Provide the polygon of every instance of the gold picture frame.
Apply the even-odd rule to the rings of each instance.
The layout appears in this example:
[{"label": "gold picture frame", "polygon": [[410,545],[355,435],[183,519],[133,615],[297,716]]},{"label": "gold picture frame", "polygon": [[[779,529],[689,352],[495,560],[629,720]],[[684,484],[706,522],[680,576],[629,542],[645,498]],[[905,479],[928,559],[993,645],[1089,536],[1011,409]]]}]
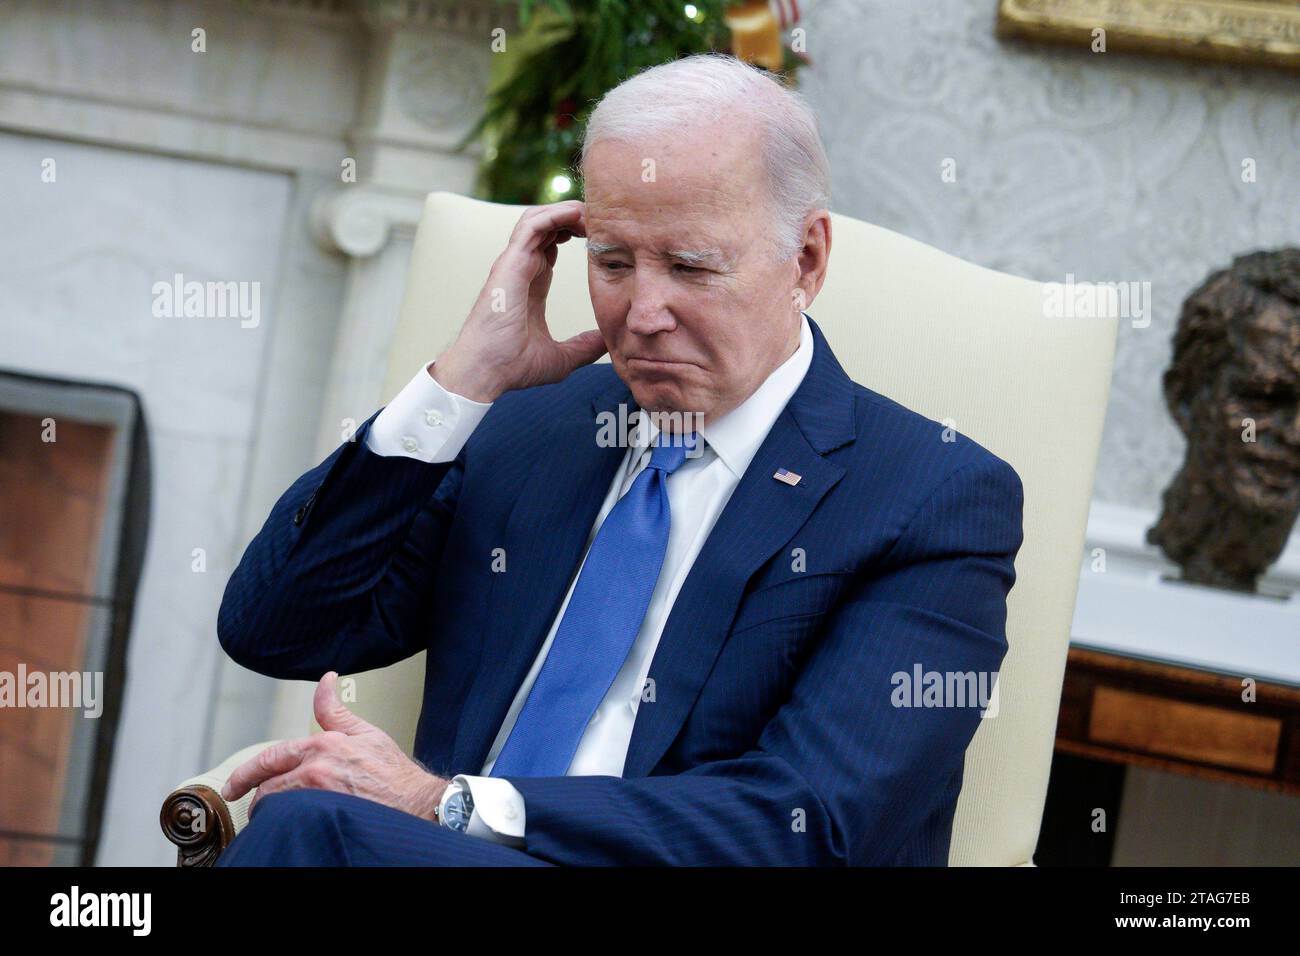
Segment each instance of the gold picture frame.
[{"label": "gold picture frame", "polygon": [[1106,50],[1121,50],[1300,69],[1300,3],[1293,0],[999,0],[996,35],[1065,44],[1085,50],[1092,49],[1095,29],[1105,29]]}]

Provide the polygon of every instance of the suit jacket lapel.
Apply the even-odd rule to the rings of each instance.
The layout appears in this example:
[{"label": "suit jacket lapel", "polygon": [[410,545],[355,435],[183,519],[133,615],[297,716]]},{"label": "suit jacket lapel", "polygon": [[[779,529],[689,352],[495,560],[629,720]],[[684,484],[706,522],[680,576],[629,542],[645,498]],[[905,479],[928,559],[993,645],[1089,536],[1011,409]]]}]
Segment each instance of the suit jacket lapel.
[{"label": "suit jacket lapel", "polygon": [[[842,477],[845,469],[820,457],[808,444],[788,410],[781,414],[715,524],[674,602],[648,673],[655,689],[653,702],[642,699],[623,772],[624,777],[645,776],[660,760],[685,721],[723,644],[748,579],[803,525],[826,492]],[[800,483],[792,487],[772,478],[774,472],[783,467],[801,475]]]},{"label": "suit jacket lapel", "polygon": [[[654,681],[655,701],[640,704],[623,772],[625,778],[645,776],[654,768],[680,731],[726,639],[747,580],[803,526],[824,495],[843,477],[846,469],[822,456],[852,440],[856,433],[854,386],[837,361],[817,326],[810,320],[815,352],[807,374],[761,445],[706,540],[676,598],[662,634],[648,676]],[[803,476],[798,484],[792,487],[772,478],[780,467]]]}]

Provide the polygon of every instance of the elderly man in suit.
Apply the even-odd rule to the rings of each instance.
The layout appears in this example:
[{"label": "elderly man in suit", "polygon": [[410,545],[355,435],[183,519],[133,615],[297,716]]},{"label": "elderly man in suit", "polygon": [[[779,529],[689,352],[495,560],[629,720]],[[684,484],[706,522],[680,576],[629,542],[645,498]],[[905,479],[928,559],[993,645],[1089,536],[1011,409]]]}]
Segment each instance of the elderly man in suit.
[{"label": "elderly man in suit", "polygon": [[[1022,492],[1016,472],[985,449],[849,379],[807,311],[824,283],[831,246],[828,165],[812,112],[798,94],[734,58],[708,53],[651,68],[608,92],[592,115],[581,152],[586,199],[530,208],[522,215],[455,341],[346,443],[286,490],[230,578],[220,613],[219,640],[236,662],[277,678],[320,680],[314,706],[324,733],[272,746],[231,775],[228,799],[258,788],[249,825],[224,853],[221,865],[945,864],[966,751],[1006,650],[1006,601],[1020,544]],[[413,759],[337,699],[337,674],[384,666],[427,650],[425,689]],[[557,343],[549,333],[544,309],[559,242],[585,237],[596,329]]]}]

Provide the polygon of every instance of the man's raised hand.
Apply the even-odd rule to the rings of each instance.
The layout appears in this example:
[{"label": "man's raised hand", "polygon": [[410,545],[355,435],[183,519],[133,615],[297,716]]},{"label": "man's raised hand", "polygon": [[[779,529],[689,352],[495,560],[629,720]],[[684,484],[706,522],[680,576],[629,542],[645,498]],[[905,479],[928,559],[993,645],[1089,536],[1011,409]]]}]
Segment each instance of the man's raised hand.
[{"label": "man's raised hand", "polygon": [[506,391],[560,381],[573,371],[600,358],[607,350],[599,329],[593,329],[559,342],[552,337],[544,313],[559,245],[574,235],[585,237],[584,205],[579,199],[528,208],[517,222],[505,250],[496,258],[478,298],[455,341],[430,369],[435,379],[448,390],[477,401],[490,402]]}]

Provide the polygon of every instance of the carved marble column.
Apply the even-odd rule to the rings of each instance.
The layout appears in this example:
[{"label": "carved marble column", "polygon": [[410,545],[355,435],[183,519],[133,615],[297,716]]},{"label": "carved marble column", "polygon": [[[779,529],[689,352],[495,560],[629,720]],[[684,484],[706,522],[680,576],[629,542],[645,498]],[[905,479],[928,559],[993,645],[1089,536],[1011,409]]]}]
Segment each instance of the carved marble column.
[{"label": "carved marble column", "polygon": [[[441,189],[471,194],[480,153],[473,145],[458,155],[452,151],[482,114],[489,80],[492,32],[498,26],[513,34],[517,27],[515,7],[486,0],[404,0],[374,5],[357,1],[358,19],[369,32],[371,46],[358,118],[348,137],[351,153],[341,158],[339,188],[318,198],[312,210],[312,230],[321,246],[351,258],[317,439],[317,461],[338,446],[350,422],[363,422],[388,397],[381,394],[415,232],[427,193]],[[312,684],[283,682],[279,691],[271,728],[273,736],[303,736],[311,713]],[[343,181],[344,161],[355,160],[355,182]],[[420,357],[411,357],[412,373],[418,366]]]},{"label": "carved marble column", "polygon": [[[352,258],[318,439],[322,456],[338,444],[345,420],[363,421],[386,397],[380,394],[415,230],[426,194],[439,189],[471,194],[480,153],[475,145],[458,154],[452,151],[482,114],[489,78],[492,32],[497,26],[512,32],[516,28],[514,7],[485,0],[406,0],[378,4],[358,3],[359,19],[370,32],[371,49],[358,119],[348,137],[352,154],[340,159],[341,182],[336,191],[317,200],[312,216],[315,236],[326,247]],[[343,160],[355,160],[356,182],[342,182]]]}]

